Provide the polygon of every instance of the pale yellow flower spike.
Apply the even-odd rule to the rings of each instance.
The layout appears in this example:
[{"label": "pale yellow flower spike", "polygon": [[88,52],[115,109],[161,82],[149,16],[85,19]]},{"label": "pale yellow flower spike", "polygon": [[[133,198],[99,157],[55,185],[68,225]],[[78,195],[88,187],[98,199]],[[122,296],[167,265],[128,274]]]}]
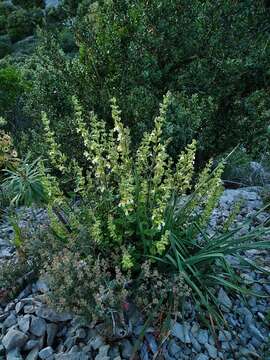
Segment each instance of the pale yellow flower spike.
[{"label": "pale yellow flower spike", "polygon": [[186,150],[181,153],[178,160],[176,167],[175,180],[175,185],[179,196],[180,195],[185,195],[187,191],[191,189],[192,185],[192,180],[194,173],[194,166],[196,151],[196,142],[194,139],[191,144],[187,146]]},{"label": "pale yellow flower spike", "polygon": [[59,171],[63,173],[67,173],[67,168],[65,162],[66,164],[67,159],[66,155],[61,152],[60,150],[60,146],[56,143],[55,138],[55,134],[53,130],[51,130],[50,126],[50,122],[45,112],[42,112],[42,116],[41,119],[44,127],[45,135],[45,140],[47,143],[49,149],[48,152],[49,157],[52,163]]},{"label": "pale yellow flower spike", "polygon": [[119,185],[120,200],[119,205],[123,210],[127,217],[134,209],[134,200],[135,184],[133,172],[132,161],[130,149],[130,139],[129,130],[124,127],[122,123],[120,115],[121,113],[116,103],[116,99],[114,98],[111,105],[112,111],[112,117],[114,121],[114,131],[117,135],[117,149],[119,156],[118,166],[114,170],[116,174],[119,178],[118,187]]}]

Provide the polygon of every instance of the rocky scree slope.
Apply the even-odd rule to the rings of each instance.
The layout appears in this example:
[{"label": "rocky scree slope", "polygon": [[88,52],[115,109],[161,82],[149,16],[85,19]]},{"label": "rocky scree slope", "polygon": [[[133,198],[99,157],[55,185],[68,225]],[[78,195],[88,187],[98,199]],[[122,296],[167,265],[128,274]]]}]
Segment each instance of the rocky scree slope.
[{"label": "rocky scree slope", "polygon": [[[28,284],[22,292],[12,301],[0,304],[0,359],[15,360],[23,359],[30,360],[40,359],[55,360],[111,360],[131,359],[134,345],[140,334],[143,326],[141,318],[135,314],[130,318],[131,328],[131,335],[113,343],[107,343],[104,336],[104,330],[109,331],[100,325],[87,324],[83,319],[67,314],[57,313],[46,305],[46,294],[49,290],[47,284],[40,280],[33,284]],[[177,359],[206,360],[214,359],[239,360],[253,359],[270,360],[270,276],[264,274],[258,270],[252,272],[248,271],[240,273],[244,283],[250,284],[254,292],[269,296],[262,298],[250,296],[245,303],[240,297],[232,297],[221,287],[217,295],[229,327],[218,331],[216,340],[210,331],[202,326],[198,321],[199,315],[191,302],[186,303],[184,311],[184,317],[172,323],[170,334],[160,347],[157,342],[155,329],[151,328],[147,329],[138,353],[138,359],[160,359],[173,360]],[[234,190],[225,190],[218,207],[214,211],[209,226],[209,231],[213,231],[224,223],[235,203],[240,199],[244,202],[236,219],[237,224],[243,223],[248,216],[252,218],[251,226],[244,226],[242,231],[247,232],[252,227],[269,220],[269,215],[266,211],[256,215],[257,211],[263,206],[259,186]],[[5,261],[16,254],[14,248],[8,241],[13,235],[13,228],[5,221],[0,228],[0,260]],[[245,253],[246,258],[257,262],[266,269],[270,271],[270,252],[253,250]],[[26,225],[33,214],[29,209],[18,209],[21,219],[20,226]],[[43,210],[37,210],[35,214],[35,220],[41,223],[47,221],[46,215]],[[230,262],[235,266],[239,266],[237,258],[230,257]]]}]

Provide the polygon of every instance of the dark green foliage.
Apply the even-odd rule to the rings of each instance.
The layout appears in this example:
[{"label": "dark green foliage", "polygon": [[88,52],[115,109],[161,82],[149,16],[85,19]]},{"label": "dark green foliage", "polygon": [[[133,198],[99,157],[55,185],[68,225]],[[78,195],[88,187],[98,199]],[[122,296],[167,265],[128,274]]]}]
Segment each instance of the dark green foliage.
[{"label": "dark green foliage", "polygon": [[60,33],[59,38],[61,48],[63,49],[65,53],[69,53],[76,52],[78,51],[78,47],[76,45],[74,37],[74,33],[68,28],[64,28]]},{"label": "dark green foliage", "polygon": [[[174,115],[168,118],[167,135],[174,137],[173,147],[180,149],[195,136],[199,141],[201,155],[204,159],[228,150],[239,143],[244,143],[249,152],[256,155],[267,142],[266,127],[269,122],[269,75],[270,71],[269,58],[269,30],[268,11],[260,0],[245,0],[237,2],[230,0],[224,0],[214,4],[210,1],[189,0],[173,1],[169,0],[146,2],[142,0],[132,1],[118,1],[82,2],[78,8],[75,30],[76,41],[79,46],[79,56],[69,60],[60,52],[52,35],[48,35],[41,42],[34,62],[40,62],[32,73],[34,85],[30,99],[27,103],[29,116],[38,121],[40,111],[50,109],[50,116],[55,130],[64,129],[61,135],[69,139],[73,132],[70,120],[70,97],[75,94],[87,110],[95,110],[97,114],[110,122],[109,98],[116,97],[123,112],[123,119],[135,135],[138,142],[144,130],[150,127],[159,102],[166,91],[171,90],[175,96],[171,112]],[[68,5],[75,11],[77,2]]]},{"label": "dark green foliage", "polygon": [[7,32],[11,38],[12,42],[15,42],[22,39],[27,36],[33,34],[34,28],[34,23],[33,23],[31,18],[26,10],[22,9],[19,9],[15,11],[8,17],[7,22]]},{"label": "dark green foliage", "polygon": [[7,128],[10,130],[14,130],[12,121],[14,112],[16,107],[16,103],[19,96],[24,93],[29,89],[29,83],[25,80],[23,78],[20,71],[16,67],[12,66],[7,66],[0,69],[0,116],[5,117],[8,121]]},{"label": "dark green foliage", "polygon": [[30,9],[36,7],[44,7],[45,5],[45,1],[43,0],[13,0],[13,4],[20,7],[27,9]]},{"label": "dark green foliage", "polygon": [[12,52],[11,42],[9,36],[5,35],[1,35],[3,36],[0,36],[0,59]]},{"label": "dark green foliage", "polygon": [[15,8],[13,5],[8,2],[1,2],[0,5],[0,35],[4,35],[6,33],[7,19],[7,18]]}]

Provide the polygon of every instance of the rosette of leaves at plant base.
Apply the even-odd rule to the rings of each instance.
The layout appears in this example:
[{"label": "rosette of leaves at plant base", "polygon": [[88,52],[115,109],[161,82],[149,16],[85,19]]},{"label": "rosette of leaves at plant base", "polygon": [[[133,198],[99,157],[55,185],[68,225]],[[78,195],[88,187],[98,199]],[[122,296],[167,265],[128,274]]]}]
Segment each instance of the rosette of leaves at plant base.
[{"label": "rosette of leaves at plant base", "polygon": [[[196,145],[195,140],[180,154],[175,165],[167,152],[167,143],[164,139],[163,132],[171,95],[167,93],[161,106],[159,115],[155,118],[153,131],[145,134],[136,152],[131,152],[131,142],[129,129],[124,126],[121,119],[121,113],[114,98],[111,103],[114,126],[113,130],[108,130],[105,123],[92,112],[89,119],[77,99],[73,97],[74,109],[74,124],[85,149],[84,154],[88,171],[82,169],[75,157],[70,159],[62,150],[61,144],[56,141],[56,134],[51,130],[49,117],[43,114],[42,118],[49,157],[52,165],[60,172],[62,181],[69,180],[80,199],[79,205],[71,210],[68,206],[64,208],[67,227],[63,222],[59,223],[56,216],[52,222],[52,231],[56,240],[65,245],[63,251],[46,268],[56,302],[81,314],[85,313],[89,316],[109,308],[112,312],[122,306],[117,300],[126,297],[136,298],[133,292],[122,284],[139,281],[135,287],[134,292],[140,287],[140,276],[144,262],[151,259],[151,271],[161,273],[161,284],[156,285],[160,290],[160,303],[156,302],[157,294],[149,293],[149,299],[155,299],[154,303],[172,310],[179,299],[178,294],[189,293],[198,305],[215,319],[221,319],[221,315],[215,294],[216,287],[221,285],[230,290],[245,295],[249,291],[242,285],[237,273],[226,260],[227,255],[237,255],[248,249],[270,249],[270,242],[262,237],[270,230],[259,228],[246,235],[240,235],[237,230],[209,236],[206,231],[211,214],[216,205],[223,190],[221,176],[224,166],[222,162],[212,171],[212,160],[205,167],[196,178],[194,168]],[[102,274],[97,278],[90,270],[94,268]],[[145,304],[142,311],[147,311],[149,304]],[[170,285],[164,281],[170,276]],[[173,289],[179,288],[183,289],[173,293]],[[85,282],[87,272],[90,281]],[[71,261],[75,252],[77,256]],[[169,286],[175,282],[175,286]]]},{"label": "rosette of leaves at plant base", "polygon": [[30,206],[34,204],[41,205],[46,204],[49,199],[46,187],[44,183],[44,174],[42,174],[41,169],[37,164],[42,160],[39,158],[31,162],[28,155],[24,160],[19,163],[15,169],[11,170],[5,170],[6,177],[2,185],[3,191],[8,194],[9,199],[12,206],[20,206],[18,205]]}]

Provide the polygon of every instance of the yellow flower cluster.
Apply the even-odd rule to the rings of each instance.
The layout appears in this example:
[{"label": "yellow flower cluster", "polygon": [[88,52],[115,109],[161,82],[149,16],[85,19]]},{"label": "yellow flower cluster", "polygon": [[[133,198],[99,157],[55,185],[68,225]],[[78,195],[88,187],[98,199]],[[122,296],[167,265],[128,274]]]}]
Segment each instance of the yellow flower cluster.
[{"label": "yellow flower cluster", "polygon": [[119,205],[123,210],[127,217],[134,209],[134,199],[135,185],[133,171],[133,163],[130,150],[130,139],[129,130],[123,126],[120,115],[122,114],[116,103],[116,99],[112,99],[112,105],[111,103],[112,113],[112,117],[114,121],[114,132],[116,133],[117,137],[116,143],[117,147],[117,151],[119,155],[118,164],[114,170],[119,178],[119,183],[118,181],[120,200]]},{"label": "yellow flower cluster", "polygon": [[55,138],[55,134],[53,130],[51,130],[50,126],[50,122],[45,112],[42,112],[42,116],[41,119],[44,127],[45,135],[45,141],[47,142],[48,148],[48,154],[50,158],[51,162],[60,172],[64,173],[66,170],[66,163],[67,159],[66,155],[61,152],[59,144],[56,143]]},{"label": "yellow flower cluster", "polygon": [[204,207],[203,211],[200,217],[199,226],[202,227],[206,225],[210,217],[213,210],[217,204],[217,202],[223,190],[221,178],[222,172],[223,174],[224,166],[222,162],[215,170],[211,177],[205,183],[205,192],[203,200],[204,206]]},{"label": "yellow flower cluster", "polygon": [[169,239],[170,231],[168,230],[167,229],[163,235],[162,235],[160,240],[156,242],[155,247],[156,247],[156,251],[159,255],[163,255],[167,248],[169,244]]},{"label": "yellow flower cluster", "polygon": [[160,108],[159,116],[156,117],[153,131],[149,134],[145,134],[140,147],[137,152],[136,167],[136,173],[140,178],[140,184],[139,203],[141,207],[149,207],[149,211],[151,212],[151,219],[153,228],[159,231],[164,227],[164,213],[169,200],[171,196],[172,180],[169,157],[166,151],[166,145],[162,141],[162,128],[165,121],[166,115],[170,101],[170,92],[164,98]]},{"label": "yellow flower cluster", "polygon": [[[108,131],[105,122],[90,113],[89,124],[85,121],[82,108],[77,99],[73,98],[76,129],[77,134],[81,137],[85,149],[84,155],[88,165],[88,171],[86,176],[75,158],[66,165],[67,160],[56,141],[47,116],[43,113],[43,121],[49,149],[49,155],[53,165],[63,172],[73,175],[76,189],[89,206],[88,223],[88,229],[92,239],[99,246],[107,246],[114,247],[125,246],[122,255],[121,263],[124,270],[130,270],[134,265],[135,252],[143,252],[143,255],[164,255],[170,246],[170,237],[173,223],[180,224],[181,229],[189,226],[199,214],[198,226],[205,226],[220,194],[222,188],[220,179],[223,168],[222,164],[212,172],[212,164],[211,160],[200,174],[192,195],[187,196],[193,188],[194,167],[196,148],[196,141],[192,142],[180,155],[174,169],[173,163],[167,152],[167,143],[163,141],[162,133],[171,99],[168,92],[160,106],[160,114],[155,118],[153,131],[145,134],[134,157],[131,151],[129,130],[122,124],[121,113],[114,98],[111,105],[114,128]],[[177,200],[180,196],[188,200],[184,207],[180,221],[176,210]]]},{"label": "yellow flower cluster", "polygon": [[194,139],[191,144],[187,146],[186,151],[183,151],[180,155],[176,166],[175,183],[175,188],[179,196],[184,195],[185,195],[187,191],[191,189],[192,185],[192,180],[194,173],[194,166],[196,151],[196,142]]},{"label": "yellow flower cluster", "polygon": [[95,243],[100,244],[104,243],[103,242],[103,238],[104,240],[101,226],[102,227],[101,221],[95,217],[94,216],[94,221],[92,225],[90,227],[90,231],[91,237]]},{"label": "yellow flower cluster", "polygon": [[109,232],[110,235],[114,242],[117,243],[121,244],[122,242],[122,237],[120,233],[118,231],[117,233],[117,228],[114,222],[113,217],[110,213],[108,216],[107,224]]},{"label": "yellow flower cluster", "polygon": [[134,265],[132,257],[127,250],[125,250],[122,257],[122,268],[125,270],[130,270]]}]

